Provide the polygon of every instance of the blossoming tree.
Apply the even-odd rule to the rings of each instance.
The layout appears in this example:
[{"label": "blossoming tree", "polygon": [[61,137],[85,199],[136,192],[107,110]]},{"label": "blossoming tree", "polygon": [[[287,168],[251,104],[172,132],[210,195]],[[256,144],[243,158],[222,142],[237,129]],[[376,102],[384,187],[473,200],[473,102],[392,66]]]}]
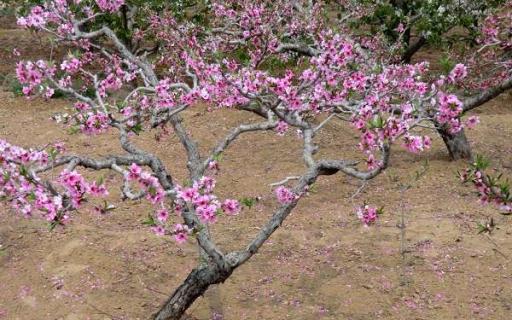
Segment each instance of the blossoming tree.
[{"label": "blossoming tree", "polygon": [[[511,88],[510,61],[510,13],[511,2],[502,0],[489,1],[455,0],[405,1],[395,0],[387,1],[341,1],[341,6],[351,17],[352,23],[360,30],[362,26],[370,25],[365,32],[379,34],[389,41],[396,54],[390,58],[390,63],[394,60],[409,63],[413,57],[421,48],[430,43],[445,48],[444,53],[451,58],[444,63],[448,65],[453,61],[464,62],[467,70],[461,72],[469,72],[469,77],[458,88],[459,92],[465,92],[463,113],[479,107]],[[452,159],[471,159],[473,155],[464,129],[455,132],[435,120],[433,124],[443,140]],[[478,120],[474,117],[467,120],[470,126]]]},{"label": "blossoming tree", "polygon": [[[18,23],[22,26],[46,33],[61,45],[74,49],[60,61],[20,61],[17,66],[17,76],[27,96],[42,95],[50,98],[57,90],[72,98],[75,112],[70,118],[76,129],[88,135],[99,135],[111,130],[118,134],[123,153],[106,155],[101,158],[66,153],[62,145],[49,145],[42,148],[26,148],[0,141],[0,194],[14,208],[25,216],[40,216],[55,226],[67,223],[75,210],[86,205],[86,198],[107,196],[109,187],[100,181],[88,182],[79,171],[85,170],[110,170],[122,176],[122,194],[125,199],[136,200],[144,199],[154,206],[151,228],[156,235],[175,238],[177,245],[188,241],[198,244],[202,257],[201,262],[171,294],[154,317],[158,319],[179,319],[191,304],[212,285],[224,282],[237,268],[249,260],[281,225],[319,177],[341,173],[362,180],[371,180],[387,168],[392,147],[396,145],[416,154],[430,147],[430,138],[418,132],[422,123],[436,121],[455,134],[462,129],[463,103],[449,91],[466,77],[465,65],[457,65],[447,78],[432,79],[427,63],[394,65],[381,58],[383,44],[374,39],[353,35],[342,25],[335,28],[325,23],[322,3],[309,1],[212,1],[209,19],[198,24],[177,17],[165,9],[155,12],[151,6],[117,0],[54,0],[32,8],[28,15],[19,18]],[[296,129],[303,145],[304,172],[299,176],[285,176],[276,184],[275,195],[279,206],[250,242],[235,251],[226,252],[216,244],[210,233],[209,225],[240,213],[241,203],[234,199],[219,199],[215,194],[215,174],[220,167],[219,158],[240,136],[257,131],[272,131],[282,134],[291,128]],[[200,104],[208,105],[210,113],[220,109],[255,115],[262,121],[237,125],[207,153],[201,153],[198,144],[187,129],[181,113]],[[132,135],[158,127],[170,127],[185,150],[189,182],[180,183],[157,155],[136,145]],[[364,160],[342,158],[326,158],[315,142],[329,121],[342,121],[353,127],[360,137],[358,145]],[[378,209],[364,205],[356,213],[367,226],[376,220]],[[130,34],[129,44],[113,22],[122,15]],[[56,180],[46,173],[60,171]],[[97,210],[104,213],[112,208],[99,206]]]},{"label": "blossoming tree", "polygon": [[[383,32],[389,40],[403,42],[400,58],[403,62],[410,63],[413,56],[424,46],[429,43],[434,43],[452,45],[458,42],[466,42],[475,44],[480,31],[480,23],[497,8],[504,4],[506,0],[479,1],[475,0],[440,0],[419,1],[385,0],[381,1],[355,1],[371,8],[361,16],[360,23],[370,24],[372,32]],[[463,34],[453,31],[457,29],[465,30]]]}]

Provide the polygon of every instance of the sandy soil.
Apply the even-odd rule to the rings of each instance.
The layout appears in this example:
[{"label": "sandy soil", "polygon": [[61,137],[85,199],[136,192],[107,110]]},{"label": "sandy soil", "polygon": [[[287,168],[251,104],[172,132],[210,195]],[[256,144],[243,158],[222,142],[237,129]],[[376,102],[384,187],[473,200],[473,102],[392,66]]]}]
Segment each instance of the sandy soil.
[{"label": "sandy soil", "polygon": [[[341,175],[322,178],[310,194],[256,256],[232,275],[220,289],[225,319],[510,319],[512,304],[512,275],[509,267],[512,254],[510,218],[500,217],[493,208],[479,206],[470,186],[461,185],[455,177],[456,171],[466,167],[465,162],[450,162],[439,138],[431,150],[421,155],[412,155],[396,148],[389,170],[370,183],[358,196],[352,197],[360,183]],[[113,187],[111,200],[117,203],[119,209],[100,217],[87,208],[76,214],[68,227],[49,232],[44,221],[23,218],[5,207],[0,207],[0,319],[147,319],[194,266],[198,257],[193,242],[179,247],[170,240],[154,236],[142,223],[150,209],[145,203],[120,203],[117,191]],[[269,184],[302,171],[300,145],[293,132],[281,138],[272,133],[244,135],[224,156],[218,182],[219,196],[244,197],[262,196],[262,200],[254,207],[233,218],[223,219],[212,228],[216,239],[225,249],[234,249],[247,242],[276,207]],[[67,130],[49,120],[51,115],[68,107],[70,102],[63,100],[30,100],[14,96],[5,87],[0,94],[0,138],[26,146],[38,146],[50,141],[64,141],[71,152],[99,156],[119,151],[112,134],[95,137],[68,134]],[[490,156],[495,166],[511,176],[512,97],[509,93],[477,111],[483,123],[468,134],[475,151]],[[226,111],[207,113],[198,108],[186,113],[187,124],[205,150],[224,134],[230,126],[250,119],[247,115]],[[46,47],[38,44],[37,39],[17,30],[2,29],[0,33],[0,74],[12,73],[15,60],[10,55],[14,46],[31,57],[47,56]],[[160,155],[179,182],[185,178],[183,152],[175,137],[166,137],[160,142],[154,141],[155,132],[147,132],[137,138],[137,144]],[[344,124],[331,123],[321,138],[322,153],[349,158],[356,157],[354,132]],[[368,228],[360,226],[353,209],[366,200],[377,205],[384,205],[386,213],[375,227]],[[399,190],[399,183],[409,183],[427,158],[429,163],[426,175],[402,196]],[[196,319],[209,319],[208,299],[199,299],[188,311]],[[493,216],[498,226],[491,236],[477,234],[477,223]],[[400,255],[400,230],[396,227],[402,213],[406,216],[405,238],[406,254]],[[104,173],[112,186],[117,178]]]}]

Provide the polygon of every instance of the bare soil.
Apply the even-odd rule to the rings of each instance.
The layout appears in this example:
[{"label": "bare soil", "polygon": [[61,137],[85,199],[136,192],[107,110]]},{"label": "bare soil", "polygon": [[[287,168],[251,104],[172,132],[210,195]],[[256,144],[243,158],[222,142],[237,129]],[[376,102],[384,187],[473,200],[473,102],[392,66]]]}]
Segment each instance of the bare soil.
[{"label": "bare soil", "polygon": [[[456,171],[467,167],[465,162],[450,162],[440,139],[436,137],[432,150],[420,155],[412,155],[396,146],[390,168],[353,197],[361,183],[342,175],[322,178],[284,224],[255,257],[239,269],[219,289],[226,319],[510,319],[512,312],[512,276],[510,266],[512,254],[512,225],[510,219],[499,215],[495,209],[479,205],[471,187],[463,185],[456,179]],[[110,200],[118,205],[117,210],[100,217],[87,208],[76,213],[71,224],[50,232],[45,221],[23,218],[6,207],[0,207],[0,319],[147,319],[196,265],[197,253],[192,241],[180,247],[170,240],[155,236],[141,223],[151,211],[146,203],[120,202],[118,188],[113,186]],[[303,171],[300,142],[292,131],[283,138],[269,132],[243,136],[224,156],[218,182],[219,195],[239,198],[261,196],[259,203],[236,217],[222,219],[212,228],[216,239],[225,250],[240,248],[255,234],[276,206],[269,184]],[[70,135],[67,130],[50,120],[50,116],[69,107],[70,102],[65,100],[30,100],[15,96],[5,88],[0,94],[0,138],[25,146],[40,146],[50,141],[64,141],[70,152],[98,156],[120,151],[114,133],[98,136]],[[468,134],[474,150],[490,157],[497,168],[512,176],[512,120],[512,95],[506,94],[476,111],[483,122]],[[247,114],[228,111],[206,112],[200,107],[186,112],[186,122],[205,151],[233,125],[252,120]],[[48,46],[40,43],[37,35],[5,28],[0,31],[0,74],[13,73],[16,59],[10,55],[15,46],[26,57],[48,57]],[[158,142],[154,138],[155,132],[146,132],[135,140],[139,146],[155,152],[163,158],[178,182],[185,179],[183,149],[172,135]],[[331,123],[320,139],[322,154],[350,159],[358,156],[355,133],[345,123]],[[361,226],[353,209],[367,200],[372,204],[385,206],[385,214],[376,225],[369,228]],[[209,319],[209,300],[201,298],[188,310],[191,317]],[[429,165],[425,176],[402,195],[398,185],[412,182],[415,172],[421,169],[426,159]],[[497,227],[490,236],[477,233],[477,223],[494,217]],[[400,229],[396,227],[402,213],[406,216],[405,254],[400,254]],[[103,172],[112,187],[117,178]]]}]

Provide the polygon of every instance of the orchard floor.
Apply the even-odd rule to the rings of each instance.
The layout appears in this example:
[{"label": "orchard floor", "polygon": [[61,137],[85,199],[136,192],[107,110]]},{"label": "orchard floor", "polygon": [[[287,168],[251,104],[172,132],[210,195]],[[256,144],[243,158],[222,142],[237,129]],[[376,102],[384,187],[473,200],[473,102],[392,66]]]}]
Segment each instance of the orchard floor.
[{"label": "orchard floor", "polygon": [[[219,289],[225,319],[510,319],[512,312],[512,220],[498,214],[494,208],[480,206],[470,186],[462,185],[456,177],[456,171],[466,167],[465,162],[450,162],[439,138],[435,138],[433,148],[422,155],[412,155],[395,146],[389,170],[367,185],[361,193],[351,198],[360,186],[359,182],[340,174],[321,178],[315,187],[257,255],[233,274]],[[155,236],[141,223],[151,211],[146,203],[120,202],[116,184],[118,178],[103,172],[112,189],[109,201],[117,203],[118,209],[101,217],[86,208],[75,214],[70,225],[49,232],[45,221],[23,218],[6,207],[0,207],[0,319],[148,319],[194,266],[198,258],[193,241],[179,247],[173,241]],[[212,228],[215,238],[226,251],[240,248],[254,235],[277,206],[269,184],[302,172],[299,141],[292,132],[283,137],[270,133],[250,134],[242,137],[223,157],[217,188],[220,197],[263,197],[256,206],[232,218],[223,218]],[[113,133],[100,136],[69,135],[67,130],[51,121],[50,116],[69,107],[70,103],[64,100],[30,100],[14,96],[5,86],[0,94],[0,138],[25,146],[41,146],[50,141],[64,141],[70,152],[100,157],[119,150]],[[496,168],[502,168],[507,175],[512,176],[512,95],[504,95],[480,110],[481,125],[468,133],[474,152],[488,155]],[[208,113],[199,107],[186,113],[186,122],[205,151],[232,126],[252,118],[237,112],[222,111]],[[12,73],[15,59],[9,55],[14,46],[28,56],[48,55],[43,44],[21,31],[0,29],[0,71]],[[155,142],[155,132],[148,132],[135,139],[139,146],[152,150],[163,158],[178,182],[185,179],[183,152],[177,140],[171,136]],[[351,159],[358,156],[354,132],[343,123],[331,123],[320,138],[322,154]],[[353,209],[364,202],[385,206],[385,213],[376,225],[369,228],[361,226]],[[209,319],[209,299],[201,298],[188,310],[192,318]],[[477,223],[493,216],[497,227],[490,236],[477,234]],[[426,174],[401,196],[399,184],[412,182],[415,172],[421,170],[425,160],[429,162]],[[402,213],[406,216],[405,255],[400,254],[400,230],[397,226]]]}]

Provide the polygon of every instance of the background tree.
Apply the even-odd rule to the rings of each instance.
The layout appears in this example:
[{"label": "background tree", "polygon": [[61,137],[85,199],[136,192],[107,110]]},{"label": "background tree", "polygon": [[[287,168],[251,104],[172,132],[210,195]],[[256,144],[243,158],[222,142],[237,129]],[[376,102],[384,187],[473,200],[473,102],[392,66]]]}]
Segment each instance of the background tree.
[{"label": "background tree", "polygon": [[[491,18],[501,13],[506,14],[506,8],[510,6],[510,2],[501,0],[493,1],[449,0],[421,1],[407,1],[393,0],[391,1],[378,1],[356,2],[346,1],[340,2],[347,13],[358,9],[357,19],[351,19],[354,28],[360,32],[374,34],[381,33],[394,48],[396,55],[389,59],[409,63],[414,55],[426,45],[433,46],[440,49],[445,54],[441,61],[446,76],[456,63],[451,61],[465,62],[471,72],[484,86],[478,89],[490,90],[483,95],[476,95],[481,91],[468,90],[468,85],[459,92],[468,96],[464,102],[466,106],[464,112],[474,109],[476,105],[480,106],[508,89],[508,78],[503,76],[502,72],[497,72],[495,62],[504,59],[488,54],[476,58],[474,52],[488,51],[488,43],[484,40],[489,31],[488,25]],[[471,159],[473,155],[467,138],[463,129],[453,133],[441,123],[433,122],[443,140],[452,159]],[[507,40],[501,44],[507,48]],[[482,100],[483,96],[490,97]],[[358,4],[354,10],[354,3]],[[361,10],[360,6],[366,9]]]}]

